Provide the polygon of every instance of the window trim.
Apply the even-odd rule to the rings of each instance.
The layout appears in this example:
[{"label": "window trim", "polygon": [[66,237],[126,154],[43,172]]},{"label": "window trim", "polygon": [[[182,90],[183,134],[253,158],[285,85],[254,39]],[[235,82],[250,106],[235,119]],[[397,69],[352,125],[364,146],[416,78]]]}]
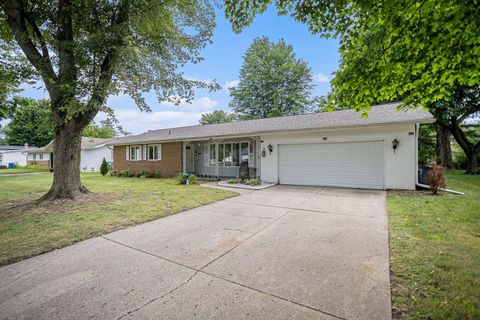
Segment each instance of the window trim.
[{"label": "window trim", "polygon": [[[208,156],[208,161],[206,165],[204,162],[204,166],[209,167],[216,167],[218,164],[218,167],[227,168],[238,168],[240,167],[242,163],[241,158],[241,146],[242,142],[247,144],[248,155],[249,167],[250,165],[250,161],[251,157],[254,153],[254,149],[252,154],[250,151],[250,145],[253,144],[249,141],[237,141],[231,142],[225,141],[227,142],[215,143],[207,143],[204,145],[207,146],[208,151],[208,155],[211,155],[210,154],[210,148],[212,145],[216,146],[223,145],[223,151],[225,154],[225,145],[231,144],[231,148],[230,152],[232,158],[231,165],[219,164],[219,149],[221,148],[216,148],[215,152],[216,160],[216,164],[212,165],[210,163],[211,158]],[[237,144],[238,143],[239,144],[238,155],[238,165],[233,165],[233,151],[234,149],[233,144]],[[204,153],[205,151],[205,147],[204,148]]]},{"label": "window trim", "polygon": [[[161,161],[162,159],[162,144],[148,144],[150,145],[146,145],[146,160],[149,161]],[[158,159],[150,159],[150,147],[157,147],[158,149],[157,156],[158,154]]]},{"label": "window trim", "polygon": [[[130,146],[129,147],[129,161],[142,161],[143,159],[143,154],[142,145],[132,145]],[[132,159],[132,150],[137,149],[135,148],[139,148],[140,152],[139,153],[139,159]],[[137,154],[136,152],[135,154]]]}]

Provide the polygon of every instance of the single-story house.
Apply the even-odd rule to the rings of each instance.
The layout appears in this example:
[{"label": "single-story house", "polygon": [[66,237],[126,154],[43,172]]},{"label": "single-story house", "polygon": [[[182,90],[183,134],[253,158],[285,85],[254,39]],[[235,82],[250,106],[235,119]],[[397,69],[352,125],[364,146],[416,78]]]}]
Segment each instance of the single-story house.
[{"label": "single-story house", "polygon": [[117,171],[125,169],[137,172],[144,169],[160,171],[163,177],[172,177],[182,172],[209,178],[225,178],[239,176],[247,167],[249,176],[259,177],[264,181],[282,184],[380,189],[415,189],[417,174],[417,149],[419,124],[433,122],[434,118],[430,113],[419,109],[398,110],[399,103],[372,106],[367,118],[362,118],[361,114],[352,110],[346,110],[216,124],[191,126],[150,131],[137,135],[118,139],[111,143],[114,149],[114,167]]},{"label": "single-story house", "polygon": [[31,147],[29,148],[27,143],[23,146],[19,146],[1,145],[0,148],[0,166],[8,166],[11,162],[17,166],[23,166],[27,165],[27,160],[28,152],[37,150],[39,148]]},{"label": "single-story house", "polygon": [[[113,142],[116,138],[109,139],[82,137],[81,146],[80,171],[85,172],[99,172],[104,157],[111,166],[113,160],[113,151],[111,147],[107,146],[107,143]],[[54,139],[47,146],[28,153],[28,164],[34,164],[44,166],[53,169],[53,164],[54,160],[53,155],[53,149]]]}]

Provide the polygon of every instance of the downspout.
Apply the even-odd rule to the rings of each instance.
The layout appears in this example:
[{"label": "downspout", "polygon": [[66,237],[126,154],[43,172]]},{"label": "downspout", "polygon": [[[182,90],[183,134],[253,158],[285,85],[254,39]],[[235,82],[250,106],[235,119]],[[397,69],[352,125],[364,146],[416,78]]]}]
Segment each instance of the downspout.
[{"label": "downspout", "polygon": [[[420,124],[416,122],[415,127],[415,166],[416,172],[415,176],[416,178],[415,183],[417,187],[425,189],[430,189],[432,188],[428,185],[422,184],[419,182],[418,167],[418,146],[419,130]],[[440,192],[441,191],[452,193],[458,195],[464,195],[464,193],[462,192],[457,191],[449,189],[439,188]]]}]

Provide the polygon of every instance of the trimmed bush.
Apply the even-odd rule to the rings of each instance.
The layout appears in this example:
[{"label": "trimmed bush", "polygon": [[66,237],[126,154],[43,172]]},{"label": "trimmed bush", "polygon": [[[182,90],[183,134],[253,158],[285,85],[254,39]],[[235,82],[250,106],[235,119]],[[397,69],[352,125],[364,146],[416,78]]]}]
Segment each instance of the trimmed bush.
[{"label": "trimmed bush", "polygon": [[108,164],[105,158],[104,157],[100,167],[100,174],[101,172],[102,176],[105,176],[108,172]]},{"label": "trimmed bush", "polygon": [[125,169],[121,170],[118,174],[119,177],[129,177],[130,175],[130,173],[128,169]]},{"label": "trimmed bush", "polygon": [[252,186],[257,186],[262,184],[262,182],[260,178],[250,178],[252,179],[247,179],[245,180],[245,184]]},{"label": "trimmed bush", "polygon": [[234,178],[227,180],[227,183],[232,184],[238,184],[243,182],[243,180],[239,177],[235,177],[237,178]]},{"label": "trimmed bush", "polygon": [[179,184],[184,184],[184,185],[188,183],[189,184],[193,184],[197,183],[198,180],[196,176],[192,174],[188,174],[179,173],[176,178]]}]

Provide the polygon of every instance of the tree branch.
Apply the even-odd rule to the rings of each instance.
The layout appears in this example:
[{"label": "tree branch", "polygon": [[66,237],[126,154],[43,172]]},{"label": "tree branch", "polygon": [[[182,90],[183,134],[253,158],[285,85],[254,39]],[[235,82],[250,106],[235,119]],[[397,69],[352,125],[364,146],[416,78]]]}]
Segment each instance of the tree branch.
[{"label": "tree branch", "polygon": [[46,87],[49,92],[53,92],[53,87],[56,83],[57,77],[50,60],[48,56],[42,56],[37,49],[29,35],[25,22],[27,20],[26,13],[23,8],[23,1],[19,0],[1,0],[0,3],[7,17],[7,22],[14,35],[17,42],[29,61],[40,74],[44,81]]},{"label": "tree branch", "polygon": [[44,39],[43,35],[33,19],[32,18],[28,13],[25,13],[25,18],[29,23],[37,37],[40,43],[40,44],[42,51],[42,55],[43,57],[48,59],[51,64],[48,48]]},{"label": "tree branch", "polygon": [[[59,67],[59,77],[62,84],[68,84],[72,85],[75,83],[77,75],[73,45],[72,11],[72,5],[71,0],[59,0],[58,17],[58,45]],[[70,96],[74,95],[74,91],[69,93]],[[75,88],[66,88],[72,90]]]},{"label": "tree branch", "polygon": [[472,154],[474,150],[474,146],[473,145],[468,139],[462,129],[460,128],[459,123],[455,117],[451,117],[449,129],[455,139],[459,145],[464,151],[467,155]]},{"label": "tree branch", "polygon": [[93,90],[93,92],[87,104],[87,111],[83,112],[78,121],[79,126],[84,126],[91,122],[105,102],[113,76],[114,70],[120,49],[124,43],[125,29],[121,29],[121,25],[128,22],[129,12],[129,0],[124,0],[119,5],[118,16],[117,14],[113,22],[112,28],[120,27],[116,31],[117,37],[116,41],[111,42],[116,44],[108,49],[100,67],[100,74],[97,82]]}]

